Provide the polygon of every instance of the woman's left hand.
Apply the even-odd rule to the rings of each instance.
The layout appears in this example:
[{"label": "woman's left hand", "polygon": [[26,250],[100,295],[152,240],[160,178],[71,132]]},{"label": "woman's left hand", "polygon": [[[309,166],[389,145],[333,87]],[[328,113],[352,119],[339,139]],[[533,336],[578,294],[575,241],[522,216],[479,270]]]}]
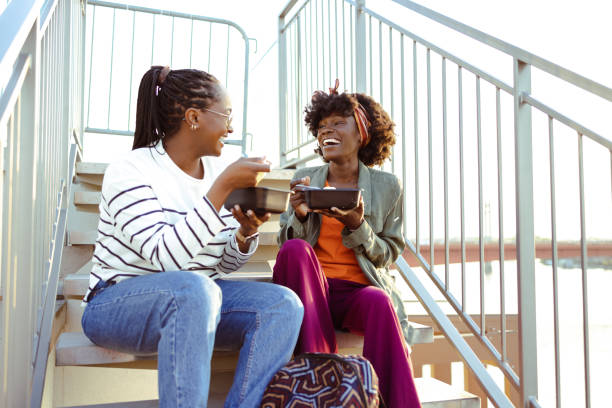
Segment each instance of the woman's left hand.
[{"label": "woman's left hand", "polygon": [[359,204],[354,208],[350,210],[341,210],[336,207],[332,207],[329,209],[313,210],[313,211],[321,214],[327,216],[338,219],[341,222],[350,230],[356,230],[361,225],[364,220],[364,205],[363,198],[360,194]]},{"label": "woman's left hand", "polygon": [[272,214],[267,213],[260,217],[257,216],[254,211],[250,210],[243,212],[239,205],[235,205],[231,212],[234,217],[241,225],[240,229],[240,233],[244,236],[249,236],[257,232],[260,225],[269,220]]}]

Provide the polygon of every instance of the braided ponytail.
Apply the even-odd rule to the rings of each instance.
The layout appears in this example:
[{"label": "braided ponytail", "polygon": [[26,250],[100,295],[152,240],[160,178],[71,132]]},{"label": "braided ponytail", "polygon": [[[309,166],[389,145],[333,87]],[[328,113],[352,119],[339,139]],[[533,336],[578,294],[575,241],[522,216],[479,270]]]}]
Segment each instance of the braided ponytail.
[{"label": "braided ponytail", "polygon": [[142,76],[138,93],[136,119],[136,126],[133,144],[133,149],[153,146],[161,139],[170,137],[178,131],[186,110],[191,107],[203,109],[218,101],[222,92],[219,82],[215,77],[203,71],[193,69],[171,70],[167,67],[153,66]]}]

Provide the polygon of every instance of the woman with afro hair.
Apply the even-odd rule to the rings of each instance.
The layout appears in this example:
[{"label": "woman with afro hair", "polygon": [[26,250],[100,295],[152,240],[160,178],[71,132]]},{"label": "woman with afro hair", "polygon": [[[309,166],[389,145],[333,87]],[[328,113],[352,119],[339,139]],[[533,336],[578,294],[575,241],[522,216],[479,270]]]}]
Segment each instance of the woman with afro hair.
[{"label": "woman with afro hair", "polygon": [[[304,317],[295,353],[311,352],[338,353],[335,329],[347,330],[364,336],[363,354],[372,364],[378,376],[381,395],[388,407],[420,407],[413,379],[408,345],[412,340],[413,331],[408,321],[401,297],[389,272],[389,268],[405,248],[402,233],[402,192],[397,178],[392,174],[371,168],[382,163],[391,155],[391,148],[395,143],[394,124],[381,106],[369,96],[358,93],[337,93],[337,83],[328,93],[317,91],[305,111],[305,121],[318,143],[317,151],[325,162],[323,166],[298,169],[291,183],[291,207],[281,215],[279,239],[281,246],[274,269],[273,281],[295,291],[304,305]],[[360,202],[353,210],[341,210],[335,207],[323,210],[312,210],[307,205],[299,185],[309,185],[313,187],[361,188]]]}]

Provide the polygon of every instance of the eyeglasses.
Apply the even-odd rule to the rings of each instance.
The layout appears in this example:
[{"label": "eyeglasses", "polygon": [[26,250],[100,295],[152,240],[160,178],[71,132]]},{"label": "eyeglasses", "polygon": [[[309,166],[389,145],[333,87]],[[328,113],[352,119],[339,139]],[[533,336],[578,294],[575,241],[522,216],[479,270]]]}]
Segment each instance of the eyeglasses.
[{"label": "eyeglasses", "polygon": [[206,111],[225,117],[226,119],[226,125],[228,128],[231,124],[233,119],[233,114],[231,111],[229,114],[220,112],[206,108],[202,108],[200,109]]}]

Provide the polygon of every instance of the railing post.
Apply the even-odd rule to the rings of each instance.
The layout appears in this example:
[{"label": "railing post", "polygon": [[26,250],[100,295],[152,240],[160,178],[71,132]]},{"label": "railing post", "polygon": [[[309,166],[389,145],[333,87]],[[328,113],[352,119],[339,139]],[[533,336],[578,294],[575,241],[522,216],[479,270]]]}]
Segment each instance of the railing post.
[{"label": "railing post", "polygon": [[280,163],[281,167],[287,162],[286,153],[287,119],[287,71],[286,67],[287,57],[287,52],[286,35],[284,31],[285,23],[285,18],[284,14],[279,16],[279,32],[278,45],[279,55],[278,59],[279,93],[279,129],[280,151]]},{"label": "railing post", "polygon": [[366,18],[363,10],[365,7],[365,0],[356,0],[357,7],[355,9],[355,62],[356,84],[355,92],[363,93],[367,92],[366,73]]},{"label": "railing post", "polygon": [[515,58],[513,63],[514,91],[515,170],[516,186],[516,219],[518,286],[520,368],[521,397],[524,407],[528,406],[529,397],[537,397],[537,348],[535,294],[535,262],[533,184],[532,129],[531,106],[522,102],[522,95],[531,93],[531,74],[530,65]]}]

